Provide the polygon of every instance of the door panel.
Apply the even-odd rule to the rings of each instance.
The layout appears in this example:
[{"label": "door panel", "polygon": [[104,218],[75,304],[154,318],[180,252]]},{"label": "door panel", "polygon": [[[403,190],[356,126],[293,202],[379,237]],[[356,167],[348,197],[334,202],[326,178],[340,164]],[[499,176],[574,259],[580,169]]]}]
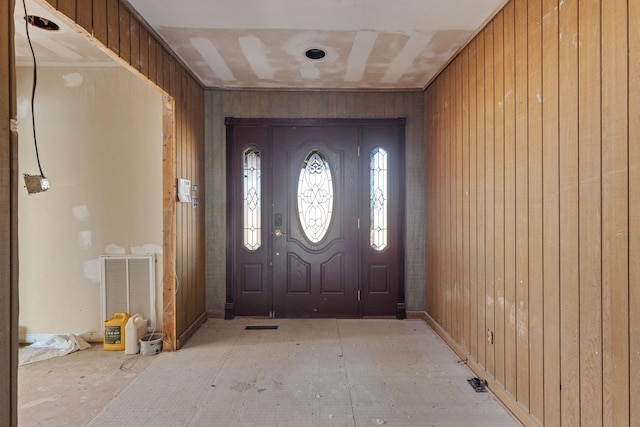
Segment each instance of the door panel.
[{"label": "door panel", "polygon": [[[362,159],[361,181],[368,183],[367,191],[363,191],[361,203],[363,207],[361,251],[362,255],[362,316],[403,316],[398,311],[404,311],[404,222],[403,218],[404,194],[404,153],[400,142],[404,140],[403,127],[395,125],[377,125],[363,128],[361,136],[361,155]],[[387,170],[386,177],[386,191],[378,196],[383,199],[386,208],[385,215],[387,230],[385,247],[379,250],[374,247],[370,232],[372,228],[371,201],[371,156],[375,149],[384,149]],[[397,303],[390,304],[390,300]]]},{"label": "door panel", "polygon": [[[227,302],[233,304],[235,315],[246,316],[250,315],[267,316],[271,310],[271,302],[272,294],[269,263],[270,253],[270,241],[269,215],[271,176],[264,170],[271,155],[269,129],[263,126],[236,126],[228,130],[228,138],[238,143],[229,154],[230,165],[237,173],[233,180],[229,180],[228,191],[234,196],[230,205],[233,213],[228,214],[230,237],[236,243],[231,263],[227,273],[234,285],[231,292],[227,292]],[[253,241],[248,246],[245,241],[245,210],[245,188],[247,176],[250,171],[245,170],[245,154],[250,149],[260,154],[259,186],[253,185],[252,194],[261,211],[258,220],[260,228],[257,232],[259,244]]]},{"label": "door panel", "polygon": [[[357,155],[358,135],[357,127],[274,127],[272,132],[273,144],[273,212],[281,215],[286,231],[279,237],[273,232],[273,275],[274,309],[277,316],[300,317],[358,316],[358,227],[358,198],[349,196],[357,193],[358,159]],[[330,218],[327,212],[307,215],[312,219],[299,215],[300,200],[298,191],[302,168],[313,151],[325,160],[330,172],[333,204]],[[315,243],[315,228],[305,233],[303,220],[307,222],[308,227],[326,228],[326,233]],[[324,196],[312,196],[313,200],[329,197],[330,191],[323,191]]]},{"label": "door panel", "polygon": [[[238,119],[228,118],[227,123],[228,208],[227,213],[227,290],[226,319],[237,315],[291,317],[311,317],[404,316],[404,231],[403,212],[404,166],[403,157],[404,119],[374,120],[312,120]],[[385,172],[377,175],[372,173],[371,152],[381,149],[385,159]],[[246,152],[259,153],[259,162],[254,154],[252,165],[260,164],[260,178],[256,179],[255,169],[246,166]],[[306,183],[299,192],[300,180]],[[247,197],[248,186],[254,191]]]}]

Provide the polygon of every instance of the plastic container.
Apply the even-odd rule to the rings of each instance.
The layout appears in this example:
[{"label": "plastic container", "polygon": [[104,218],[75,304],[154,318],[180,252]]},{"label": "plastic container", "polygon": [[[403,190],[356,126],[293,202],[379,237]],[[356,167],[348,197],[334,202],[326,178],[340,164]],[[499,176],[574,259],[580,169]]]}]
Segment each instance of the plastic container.
[{"label": "plastic container", "polygon": [[126,324],[125,333],[125,354],[137,354],[140,350],[139,340],[147,333],[147,320],[145,320],[139,312],[130,317]]},{"label": "plastic container", "polygon": [[129,317],[128,313],[115,313],[111,319],[104,321],[104,350],[125,350],[125,327]]},{"label": "plastic container", "polygon": [[140,355],[151,355],[159,353],[162,349],[162,334],[150,334],[143,336],[140,340]]}]

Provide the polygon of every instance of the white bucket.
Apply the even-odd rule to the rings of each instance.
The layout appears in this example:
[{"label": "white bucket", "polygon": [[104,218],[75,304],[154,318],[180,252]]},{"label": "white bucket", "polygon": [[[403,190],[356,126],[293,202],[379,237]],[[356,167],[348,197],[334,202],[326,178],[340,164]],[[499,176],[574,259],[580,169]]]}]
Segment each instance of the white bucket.
[{"label": "white bucket", "polygon": [[162,349],[162,334],[150,334],[142,337],[139,342],[140,344],[140,355],[153,355],[159,353]]}]

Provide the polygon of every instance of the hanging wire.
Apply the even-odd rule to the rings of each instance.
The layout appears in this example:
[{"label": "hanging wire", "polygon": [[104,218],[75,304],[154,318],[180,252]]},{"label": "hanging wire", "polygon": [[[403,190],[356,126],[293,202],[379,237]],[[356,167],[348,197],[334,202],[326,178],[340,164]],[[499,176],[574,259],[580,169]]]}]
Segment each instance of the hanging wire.
[{"label": "hanging wire", "polygon": [[40,162],[37,142],[35,121],[34,106],[35,95],[37,84],[37,69],[36,58],[32,43],[30,38],[29,29],[29,24],[33,24],[33,17],[29,16],[27,12],[26,4],[26,0],[22,0],[23,5],[25,17],[25,22],[26,34],[29,46],[32,54],[33,62],[33,80],[31,100],[31,110],[32,122],[33,134],[36,156],[37,161],[40,174],[44,179],[45,177]]}]

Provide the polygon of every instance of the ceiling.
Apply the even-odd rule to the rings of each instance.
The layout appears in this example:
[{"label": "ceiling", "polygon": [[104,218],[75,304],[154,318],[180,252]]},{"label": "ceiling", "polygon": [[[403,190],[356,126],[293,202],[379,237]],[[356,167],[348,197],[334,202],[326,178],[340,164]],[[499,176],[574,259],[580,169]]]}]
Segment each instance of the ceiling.
[{"label": "ceiling", "polygon": [[[207,87],[240,88],[387,90],[422,89],[466,42],[505,4],[506,0],[183,0],[128,0],[129,4],[148,22],[201,81]],[[109,56],[72,25],[61,25],[62,31],[54,33],[35,29],[30,31],[36,53],[44,65],[108,62]],[[24,36],[22,2],[18,0],[16,10],[16,51],[18,64],[26,61],[31,57]],[[28,14],[43,14],[61,24],[67,24],[42,0],[27,0]],[[304,55],[308,49],[320,49],[326,53],[322,59],[310,59]]]},{"label": "ceiling", "polygon": [[[63,17],[42,0],[26,0],[26,6],[28,15],[35,15],[53,21],[59,26],[60,30],[55,32],[42,30],[29,25],[29,32],[38,66],[114,66],[119,65],[116,61],[93,41],[88,38],[84,32],[75,28],[71,21]],[[16,65],[21,66],[33,66],[32,54],[26,36],[26,31],[24,18],[25,14],[22,0],[16,0],[16,6],[14,14],[15,32],[15,45]]]}]

